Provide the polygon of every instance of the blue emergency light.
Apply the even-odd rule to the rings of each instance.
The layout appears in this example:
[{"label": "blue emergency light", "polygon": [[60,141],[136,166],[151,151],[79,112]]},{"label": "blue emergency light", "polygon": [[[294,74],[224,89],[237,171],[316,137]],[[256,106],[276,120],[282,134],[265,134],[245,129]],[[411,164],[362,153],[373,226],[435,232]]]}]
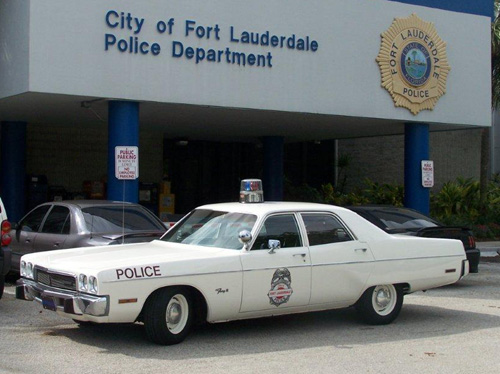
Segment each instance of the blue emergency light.
[{"label": "blue emergency light", "polygon": [[259,203],[264,202],[263,194],[262,181],[259,179],[246,179],[241,181],[240,188],[240,203]]}]

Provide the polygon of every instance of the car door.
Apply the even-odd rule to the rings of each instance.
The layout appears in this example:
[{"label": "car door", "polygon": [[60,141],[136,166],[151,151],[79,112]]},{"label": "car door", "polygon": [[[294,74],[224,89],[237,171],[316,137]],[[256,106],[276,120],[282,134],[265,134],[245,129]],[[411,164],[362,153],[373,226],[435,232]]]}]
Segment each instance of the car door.
[{"label": "car door", "polygon": [[33,251],[35,252],[59,249],[65,248],[64,244],[70,234],[71,226],[71,217],[70,210],[66,206],[54,205],[43,222],[43,224],[34,240],[33,247]]},{"label": "car door", "polygon": [[[278,214],[267,217],[260,229],[250,251],[243,251],[241,257],[243,272],[243,292],[240,312],[251,312],[281,309],[304,306],[309,303],[311,283],[311,264],[309,252],[304,243],[296,215],[292,213]],[[269,249],[269,240],[279,241],[280,247],[274,250]]]},{"label": "car door", "polygon": [[30,212],[19,222],[15,231],[13,234],[13,238],[11,243],[12,257],[12,266],[15,270],[19,270],[19,265],[20,257],[25,254],[33,252],[33,244],[44,219],[51,206],[52,205],[43,205],[36,208]]},{"label": "car door", "polygon": [[374,258],[367,243],[359,241],[336,215],[329,213],[301,213],[301,217],[305,225],[312,265],[311,304],[327,304],[350,305],[358,299],[365,287],[366,282],[374,265]]}]

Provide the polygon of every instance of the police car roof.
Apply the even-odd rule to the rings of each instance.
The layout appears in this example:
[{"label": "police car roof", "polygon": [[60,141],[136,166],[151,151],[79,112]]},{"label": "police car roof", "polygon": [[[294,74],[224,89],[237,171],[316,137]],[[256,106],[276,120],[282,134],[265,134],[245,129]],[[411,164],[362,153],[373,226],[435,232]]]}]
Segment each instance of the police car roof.
[{"label": "police car roof", "polygon": [[204,205],[197,208],[198,209],[208,209],[218,211],[236,212],[261,215],[269,213],[293,211],[344,211],[347,209],[336,206],[324,204],[300,202],[265,202],[261,203],[223,203]]}]

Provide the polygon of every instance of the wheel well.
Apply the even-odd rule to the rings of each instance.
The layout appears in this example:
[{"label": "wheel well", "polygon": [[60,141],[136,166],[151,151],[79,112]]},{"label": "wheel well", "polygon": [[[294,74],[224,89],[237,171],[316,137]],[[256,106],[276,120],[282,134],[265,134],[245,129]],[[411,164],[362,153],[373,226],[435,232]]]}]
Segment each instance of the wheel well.
[{"label": "wheel well", "polygon": [[[411,287],[409,283],[397,283],[393,285],[402,289],[404,295],[411,293]],[[373,286],[366,287],[366,288],[360,296],[354,305],[357,305],[366,291],[370,288],[373,287],[377,286],[375,285],[371,285]]]},{"label": "wheel well", "polygon": [[208,310],[207,303],[204,297],[200,291],[193,286],[181,285],[173,285],[171,286],[163,287],[156,290],[150,294],[146,300],[138,317],[137,316],[137,321],[142,322],[144,321],[143,316],[144,310],[152,296],[154,294],[165,288],[178,287],[184,289],[188,291],[192,297],[193,307],[193,315],[195,324],[200,324],[206,321]]},{"label": "wheel well", "polygon": [[404,295],[411,293],[411,288],[410,284],[406,283],[398,283],[400,284],[395,284],[395,286],[401,287],[402,290]]}]

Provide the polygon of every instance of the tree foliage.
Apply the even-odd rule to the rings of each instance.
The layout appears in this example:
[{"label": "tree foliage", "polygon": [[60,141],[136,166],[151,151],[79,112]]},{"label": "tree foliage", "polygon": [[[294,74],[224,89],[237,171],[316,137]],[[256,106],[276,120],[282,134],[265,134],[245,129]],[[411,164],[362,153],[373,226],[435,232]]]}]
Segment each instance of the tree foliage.
[{"label": "tree foliage", "polygon": [[492,24],[492,30],[491,41],[492,45],[491,49],[492,53],[492,107],[497,109],[500,108],[500,19],[499,15],[500,11],[500,0],[495,0],[494,6],[495,6],[494,16],[494,20]]}]

